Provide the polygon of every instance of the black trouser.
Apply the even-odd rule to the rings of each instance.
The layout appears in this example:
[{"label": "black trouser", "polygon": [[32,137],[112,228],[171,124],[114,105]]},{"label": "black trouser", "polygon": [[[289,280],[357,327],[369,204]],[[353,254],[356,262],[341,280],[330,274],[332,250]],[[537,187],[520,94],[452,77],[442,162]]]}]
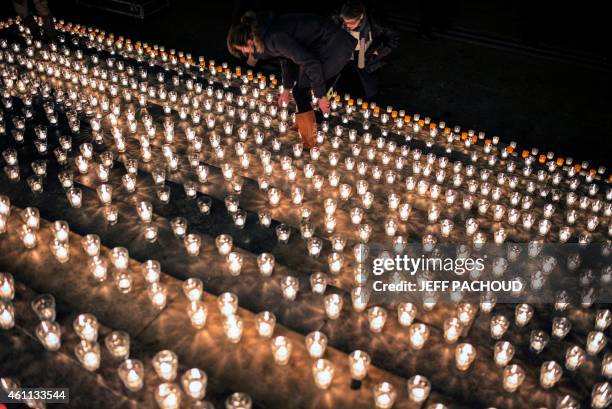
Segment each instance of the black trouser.
[{"label": "black trouser", "polygon": [[369,73],[364,69],[359,69],[355,61],[351,60],[344,69],[341,80],[338,86],[339,91],[350,94],[356,97],[365,97],[365,99],[370,101],[376,97],[379,91],[378,77],[377,72]]},{"label": "black trouser", "polygon": [[[293,98],[296,104],[298,114],[306,112],[313,110],[312,103],[311,87],[298,87],[297,85],[292,89]],[[336,76],[332,77],[334,78],[326,80],[326,90],[335,82]]]}]

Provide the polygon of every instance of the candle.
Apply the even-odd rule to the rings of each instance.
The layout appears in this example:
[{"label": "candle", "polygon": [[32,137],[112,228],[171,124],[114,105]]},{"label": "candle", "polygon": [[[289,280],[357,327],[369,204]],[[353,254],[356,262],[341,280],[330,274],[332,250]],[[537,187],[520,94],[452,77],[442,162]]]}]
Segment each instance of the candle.
[{"label": "candle", "polygon": [[207,309],[205,305],[202,301],[198,300],[192,300],[189,304],[187,308],[187,312],[192,326],[197,329],[201,329],[205,326],[207,319]]},{"label": "candle", "polygon": [[0,299],[0,329],[7,330],[13,328],[15,324],[15,310],[13,305],[10,300],[4,299]]},{"label": "candle", "polygon": [[355,350],[349,354],[349,365],[351,377],[356,380],[363,380],[367,376],[367,372],[371,362],[371,357],[366,352],[359,350]]},{"label": "candle", "polygon": [[197,368],[191,368],[184,372],[181,378],[181,383],[186,394],[193,399],[200,400],[204,398],[205,396],[207,384],[207,376],[205,372]]},{"label": "candle", "polygon": [[229,271],[232,276],[236,276],[240,275],[243,263],[243,257],[241,254],[234,252],[230,252],[226,258],[226,263],[228,267]]},{"label": "candle", "polygon": [[257,263],[260,274],[267,277],[273,273],[275,263],[275,259],[273,255],[269,253],[261,253],[257,258]]},{"label": "candle", "polygon": [[309,354],[312,358],[321,358],[324,354],[327,346],[328,340],[325,334],[319,331],[315,331],[308,334],[305,339],[305,343]]},{"label": "candle", "polygon": [[170,224],[174,234],[178,239],[182,239],[185,235],[187,231],[187,228],[188,224],[186,219],[182,217],[176,217],[171,220]]},{"label": "candle", "polygon": [[83,340],[92,342],[97,340],[98,332],[98,322],[95,316],[91,314],[81,314],[77,316],[73,322],[73,327],[77,335]]},{"label": "candle", "polygon": [[107,348],[110,353],[115,359],[124,360],[128,359],[130,351],[130,339],[129,334],[123,331],[114,331],[105,336],[105,344]]},{"label": "candle", "polygon": [[299,283],[296,277],[290,276],[284,276],[281,281],[281,289],[285,300],[292,301],[296,298],[299,287]]},{"label": "candle", "polygon": [[427,340],[429,336],[429,329],[426,324],[421,323],[417,323],[409,326],[408,330],[410,346],[415,349],[422,349]]},{"label": "candle", "polygon": [[458,369],[462,371],[467,371],[475,359],[476,357],[476,350],[471,344],[467,343],[458,344],[455,350],[455,362]]},{"label": "candle", "polygon": [[259,335],[265,338],[269,338],[273,335],[276,322],[276,318],[274,314],[268,311],[264,311],[256,315],[256,327]]},{"label": "candle", "polygon": [[242,336],[243,328],[243,322],[240,317],[235,315],[231,315],[226,317],[223,323],[223,327],[228,341],[232,343],[236,343],[240,342]]},{"label": "candle", "polygon": [[292,344],[289,339],[283,336],[278,336],[271,340],[271,347],[274,359],[277,365],[285,365],[289,362],[292,350]]},{"label": "candle", "polygon": [[92,234],[88,234],[82,238],[81,242],[83,250],[87,253],[87,255],[91,257],[95,257],[99,256],[100,248],[100,239],[98,235]]},{"label": "candle", "polygon": [[155,391],[155,397],[156,401],[161,409],[177,409],[180,407],[181,399],[181,393],[179,387],[175,384],[170,382],[166,382],[159,385],[158,386]]},{"label": "candle", "polygon": [[411,325],[417,313],[417,310],[414,304],[406,302],[407,303],[402,303],[398,304],[397,311],[397,318],[400,325],[407,327]]},{"label": "candle", "polygon": [[111,250],[110,257],[111,261],[117,270],[122,271],[126,270],[128,266],[129,258],[129,253],[127,249],[123,247],[116,247]]},{"label": "candle", "polygon": [[53,321],[44,320],[36,327],[36,333],[37,337],[46,349],[52,351],[56,351],[60,348],[61,344],[61,330],[60,325]]},{"label": "candle", "polygon": [[41,321],[54,321],[56,316],[56,305],[54,297],[50,294],[44,294],[35,297],[31,302],[31,306],[33,310]]},{"label": "candle", "polygon": [[387,313],[385,309],[378,306],[374,306],[368,310],[368,315],[369,327],[372,332],[377,333],[381,333],[387,318]]},{"label": "candle", "polygon": [[518,388],[523,382],[525,378],[525,372],[519,365],[513,364],[505,367],[503,373],[503,387],[506,391],[511,393],[515,392]]},{"label": "candle", "polygon": [[252,409],[252,399],[248,394],[240,392],[236,392],[231,395],[226,399],[225,404],[225,409]]},{"label": "candle", "polygon": [[18,233],[23,244],[26,249],[31,249],[37,246],[37,238],[36,231],[32,228],[25,224],[19,227]]},{"label": "candle", "polygon": [[168,291],[166,286],[158,282],[154,282],[148,287],[147,292],[148,297],[152,305],[156,308],[160,310],[166,306],[167,298],[167,293]]},{"label": "candle", "polygon": [[202,280],[195,278],[189,278],[183,282],[182,287],[184,293],[188,300],[193,301],[197,301],[201,299],[203,292],[203,284]]},{"label": "candle", "polygon": [[533,316],[534,312],[533,307],[528,304],[518,304],[515,309],[515,321],[516,325],[520,327],[524,327],[530,321]]},{"label": "candle", "polygon": [[342,297],[337,294],[330,294],[325,296],[324,300],[325,310],[328,318],[333,320],[339,317],[342,309],[343,301]]},{"label": "candle", "polygon": [[592,390],[591,397],[591,404],[592,408],[597,409],[603,409],[608,407],[612,402],[612,389],[609,382],[602,382],[594,385]]},{"label": "candle", "polygon": [[133,277],[129,272],[125,271],[119,271],[114,274],[113,278],[117,288],[122,294],[126,294],[130,292],[132,288],[133,281]]},{"label": "candle", "polygon": [[463,326],[457,317],[453,317],[451,318],[447,318],[444,322],[444,337],[447,343],[451,344],[457,341],[461,335],[463,328]]},{"label": "candle", "polygon": [[220,295],[217,300],[219,310],[221,314],[227,317],[233,316],[236,312],[238,308],[238,298],[234,293],[227,292]]},{"label": "candle", "polygon": [[567,370],[573,371],[580,367],[584,363],[586,359],[586,355],[585,351],[580,346],[575,345],[567,348],[565,356],[565,366]]},{"label": "candle", "polygon": [[7,300],[12,300],[15,294],[14,279],[10,273],[0,272],[0,299]]},{"label": "candle", "polygon": [[313,376],[315,383],[317,387],[324,390],[329,388],[333,379],[334,373],[334,369],[333,365],[330,361],[323,359],[317,359],[314,363],[312,367]]},{"label": "candle", "polygon": [[603,332],[599,331],[590,331],[587,336],[586,346],[586,350],[589,355],[595,355],[599,353],[605,346],[607,342],[606,336]]},{"label": "candle", "polygon": [[100,364],[100,348],[98,342],[92,341],[82,340],[75,348],[75,354],[77,358],[81,364],[86,370],[90,371],[94,371],[98,369]]},{"label": "candle", "polygon": [[494,354],[493,358],[497,366],[502,367],[506,366],[512,359],[515,351],[514,346],[510,342],[506,341],[498,341],[494,347]]},{"label": "candle", "polygon": [[200,251],[201,241],[201,237],[196,234],[191,233],[186,235],[183,241],[187,252],[191,256],[198,256]]},{"label": "candle", "polygon": [[153,358],[152,363],[155,371],[160,378],[166,381],[171,381],[175,379],[177,375],[178,361],[178,357],[173,351],[169,350],[162,350],[156,354]]},{"label": "candle", "polygon": [[548,389],[553,387],[560,379],[562,375],[563,371],[560,365],[553,361],[546,361],[541,365],[540,374],[540,383],[543,388]]},{"label": "candle", "polygon": [[227,234],[222,234],[218,236],[217,236],[215,240],[215,243],[219,254],[222,255],[227,255],[231,252],[233,245],[233,240],[231,236]]},{"label": "candle", "polygon": [[389,382],[383,382],[376,385],[373,390],[374,399],[375,407],[378,409],[388,409],[392,408],[397,398],[397,393],[394,388]]},{"label": "candle", "polygon": [[501,339],[501,338],[509,327],[509,320],[505,316],[501,315],[496,315],[491,318],[490,323],[490,333],[492,338],[496,340]]},{"label": "candle", "polygon": [[408,394],[411,401],[418,403],[424,402],[428,397],[430,393],[431,389],[431,385],[429,381],[426,377],[419,375],[415,375],[408,380],[407,383]]},{"label": "candle", "polygon": [[311,290],[315,294],[324,295],[327,284],[327,274],[320,272],[315,272],[310,277]]}]

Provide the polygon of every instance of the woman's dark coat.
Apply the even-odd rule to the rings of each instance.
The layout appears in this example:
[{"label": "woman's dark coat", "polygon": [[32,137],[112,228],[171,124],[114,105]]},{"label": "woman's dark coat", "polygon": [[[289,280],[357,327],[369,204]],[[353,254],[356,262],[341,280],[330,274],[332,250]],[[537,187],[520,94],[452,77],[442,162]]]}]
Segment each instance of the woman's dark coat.
[{"label": "woman's dark coat", "polygon": [[259,35],[265,47],[264,52],[256,55],[257,59],[281,58],[282,82],[286,88],[292,88],[295,84],[299,87],[312,87],[315,96],[320,98],[326,94],[326,80],[331,79],[340,72],[351,58],[356,45],[357,40],[339,26],[335,25],[330,18],[305,14],[289,14],[277,16],[268,16],[259,20]]}]

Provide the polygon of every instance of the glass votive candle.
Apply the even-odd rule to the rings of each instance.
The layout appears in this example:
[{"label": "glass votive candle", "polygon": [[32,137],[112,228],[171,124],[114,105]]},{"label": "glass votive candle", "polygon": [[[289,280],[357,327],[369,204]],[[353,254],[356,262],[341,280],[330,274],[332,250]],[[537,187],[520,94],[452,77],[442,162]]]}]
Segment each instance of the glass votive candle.
[{"label": "glass votive candle", "polygon": [[493,339],[497,340],[501,338],[509,327],[509,320],[505,316],[501,315],[496,315],[491,318],[490,323],[490,334]]},{"label": "glass votive candle", "polygon": [[15,324],[15,309],[12,303],[7,299],[0,299],[0,329],[7,330],[13,328]]},{"label": "glass votive candle", "polygon": [[269,253],[261,253],[257,258],[257,263],[260,274],[267,277],[273,273],[275,263],[275,259],[273,255]]},{"label": "glass votive candle", "polygon": [[204,398],[206,393],[207,381],[207,376],[205,372],[197,368],[191,368],[184,372],[181,378],[181,383],[186,394],[191,398],[195,400],[200,400]]},{"label": "glass votive candle", "polygon": [[37,243],[37,239],[36,230],[24,224],[20,226],[19,231],[18,229],[19,236],[23,244],[26,249],[31,249],[36,247]]},{"label": "glass votive candle", "polygon": [[0,272],[0,299],[8,300],[12,300],[14,298],[15,292],[14,280],[13,276],[9,273]]},{"label": "glass votive candle", "polygon": [[258,212],[258,216],[259,222],[262,226],[267,227],[269,227],[271,223],[272,219],[271,215],[269,211],[264,209]]},{"label": "glass votive candle", "polygon": [[392,408],[397,398],[397,393],[393,385],[387,382],[383,382],[376,385],[373,390],[374,400],[375,405],[376,409],[388,409]]},{"label": "glass votive candle", "polygon": [[518,388],[523,382],[525,378],[525,372],[519,365],[513,364],[505,367],[503,371],[503,387],[506,391],[511,393],[515,392]]},{"label": "glass votive candle", "polygon": [[310,256],[313,257],[317,257],[320,255],[323,245],[323,240],[319,238],[315,237],[313,237],[308,239],[307,244],[307,248]]},{"label": "glass votive candle", "polygon": [[98,369],[100,364],[100,347],[98,343],[94,341],[90,341],[82,340],[74,347],[75,355],[81,364],[86,370],[90,371],[94,371]]},{"label": "glass votive candle", "polygon": [[138,215],[141,220],[141,221],[146,223],[151,222],[151,221],[153,217],[153,206],[150,202],[144,201],[140,201],[137,206],[137,211]]},{"label": "glass votive candle", "polygon": [[175,379],[177,375],[178,361],[178,357],[173,351],[169,350],[162,350],[156,354],[153,358],[152,362],[155,371],[160,378],[166,381],[171,381]]},{"label": "glass votive candle", "polygon": [[118,220],[118,208],[114,205],[109,205],[104,207],[103,211],[103,215],[104,215],[106,221],[111,225],[115,224]]},{"label": "glass votive candle", "polygon": [[82,340],[89,341],[96,341],[98,336],[98,322],[95,316],[91,314],[81,314],[77,316],[73,322],[73,327],[76,333]]},{"label": "glass votive candle", "polygon": [[234,315],[238,309],[238,297],[234,294],[229,292],[225,292],[218,297],[217,302],[219,309],[221,314],[227,317]]},{"label": "glass votive candle", "polygon": [[133,282],[133,278],[131,274],[127,271],[119,271],[114,274],[113,279],[118,290],[120,292],[123,294],[128,294],[132,289]]},{"label": "glass votive candle", "polygon": [[355,350],[348,355],[349,362],[349,366],[352,379],[359,380],[363,380],[367,376],[367,372],[371,363],[371,358],[368,353],[360,350]]},{"label": "glass votive candle", "polygon": [[343,300],[341,296],[337,294],[330,294],[324,297],[324,303],[326,314],[329,319],[337,319],[340,315],[342,308],[343,304]]},{"label": "glass votive candle", "polygon": [[226,264],[231,275],[236,276],[240,275],[242,269],[243,261],[244,261],[243,257],[240,253],[234,252],[230,252],[226,258]]},{"label": "glass votive candle", "polygon": [[295,300],[298,292],[299,286],[299,282],[296,277],[290,276],[286,276],[281,279],[281,289],[283,296],[285,300],[291,301]]},{"label": "glass votive candle", "polygon": [[50,248],[52,253],[57,260],[61,263],[65,263],[69,260],[70,256],[69,247],[69,243],[60,241],[58,239],[54,239],[50,244]]},{"label": "glass votive candle", "polygon": [[586,343],[586,350],[589,355],[595,355],[599,353],[605,346],[607,342],[606,337],[604,333],[600,331],[592,331],[588,333]]},{"label": "glass votive candle", "polygon": [[58,220],[53,223],[52,228],[53,234],[56,240],[61,241],[59,242],[64,242],[68,241],[70,231],[69,226],[67,222],[60,220]]},{"label": "glass votive candle", "polygon": [[344,258],[342,254],[337,252],[332,252],[328,257],[327,262],[328,260],[328,265],[330,273],[334,274],[338,274],[341,270],[344,263]]},{"label": "glass votive candle", "polygon": [[113,189],[111,185],[105,184],[100,184],[102,185],[98,186],[96,190],[100,201],[102,205],[110,204],[112,200],[112,195]]},{"label": "glass votive candle", "polygon": [[82,203],[82,190],[79,188],[75,188],[73,187],[66,190],[66,196],[71,207],[76,208],[80,208]]},{"label": "glass votive candle", "polygon": [[11,207],[11,203],[9,197],[2,195],[0,195],[0,215],[8,217],[10,215]]},{"label": "glass votive candle", "polygon": [[368,310],[368,316],[369,328],[372,332],[376,333],[380,333],[384,327],[387,317],[387,311],[383,308],[378,306],[374,306]]},{"label": "glass votive candle", "polygon": [[129,334],[123,331],[114,331],[105,336],[105,344],[107,348],[110,353],[115,359],[124,360],[128,359],[130,351],[130,339]]},{"label": "glass votive candle", "polygon": [[228,341],[232,343],[236,343],[240,342],[242,336],[243,328],[243,321],[239,316],[235,315],[231,315],[226,317],[223,323],[224,332]]},{"label": "glass votive candle", "polygon": [[279,365],[287,365],[290,359],[292,350],[292,345],[291,341],[287,338],[283,336],[278,336],[271,340],[271,348],[273,355],[275,363]]},{"label": "glass votive candle", "polygon": [[596,313],[595,320],[595,328],[600,331],[604,331],[612,322],[612,313],[607,309],[605,310],[600,310]]},{"label": "glass votive candle", "polygon": [[184,293],[187,298],[191,301],[197,301],[201,299],[203,292],[203,283],[201,279],[195,278],[189,278],[183,282],[182,287]]},{"label": "glass votive candle", "polygon": [[458,340],[461,335],[463,330],[463,326],[459,320],[459,319],[455,317],[450,317],[452,318],[447,318],[444,322],[444,337],[446,342],[450,344],[454,343]]},{"label": "glass votive candle", "polygon": [[187,231],[188,224],[186,219],[182,217],[175,217],[177,218],[173,218],[170,222],[171,227],[174,234],[177,238],[181,239],[186,235]]},{"label": "glass votive candle", "polygon": [[43,346],[48,350],[52,351],[56,351],[60,348],[61,344],[61,329],[58,323],[52,321],[44,320],[36,327],[36,333],[37,337]]},{"label": "glass votive candle", "polygon": [[315,331],[308,334],[305,339],[305,343],[309,354],[312,358],[320,358],[323,356],[328,343],[327,336],[323,333],[319,331]]},{"label": "glass votive candle", "polygon": [[608,407],[612,402],[612,389],[609,382],[602,382],[594,385],[592,390],[591,397],[591,407],[595,409],[603,409]]},{"label": "glass votive candle", "polygon": [[127,389],[133,392],[141,390],[143,386],[144,380],[144,367],[142,362],[138,360],[131,359],[127,359],[122,362],[118,368],[118,373],[119,377]]},{"label": "glass votive candle", "polygon": [[494,361],[498,367],[503,367],[507,365],[511,361],[513,357],[515,352],[515,348],[510,342],[506,341],[497,341],[494,347],[493,356]]},{"label": "glass votive candle", "polygon": [[530,334],[530,349],[536,353],[540,353],[546,346],[548,344],[549,338],[548,334],[542,330],[533,330]]},{"label": "glass votive candle", "polygon": [[319,359],[314,362],[312,367],[312,371],[315,384],[318,388],[324,390],[329,388],[333,379],[334,373],[334,369],[333,364],[329,361],[325,359]]},{"label": "glass votive candle", "polygon": [[553,387],[560,379],[562,375],[563,371],[560,365],[553,361],[546,361],[541,365],[540,374],[540,383],[543,388],[548,389]]},{"label": "glass votive candle", "polygon": [[196,234],[191,233],[186,235],[183,241],[185,248],[187,252],[190,256],[198,256],[200,251],[201,243],[201,237]]},{"label": "glass votive candle", "polygon": [[515,321],[516,325],[520,327],[524,327],[530,321],[534,314],[534,310],[532,306],[528,304],[519,304],[515,309]]},{"label": "glass votive candle", "polygon": [[212,200],[210,197],[206,196],[198,196],[196,200],[197,205],[199,210],[202,215],[207,215],[210,213],[212,205]]},{"label": "glass votive candle", "polygon": [[187,308],[187,313],[189,317],[192,326],[197,329],[201,329],[205,326],[207,319],[207,309],[205,305],[202,301],[198,300],[192,300],[189,304]]},{"label": "glass votive candle", "polygon": [[279,205],[281,198],[281,191],[278,189],[273,187],[268,189],[268,201],[270,205],[270,206],[275,207]]},{"label": "glass votive candle", "polygon": [[413,303],[405,302],[398,304],[397,310],[397,315],[398,323],[403,326],[407,327],[411,325],[416,317],[417,311],[416,307]]},{"label": "glass votive candle", "polygon": [[54,297],[50,294],[42,294],[34,298],[31,303],[31,307],[37,316],[41,321],[54,321],[56,316],[56,305]]},{"label": "glass votive candle", "polygon": [[427,378],[421,375],[416,375],[407,380],[407,385],[408,395],[411,401],[418,403],[424,402],[429,396],[431,389],[431,384]]},{"label": "glass votive candle", "polygon": [[472,344],[468,343],[462,343],[458,344],[455,350],[455,362],[458,369],[462,371],[467,371],[475,359],[476,357],[476,350]]},{"label": "glass votive candle", "polygon": [[158,405],[161,409],[177,409],[180,407],[181,399],[181,393],[180,389],[176,384],[169,382],[164,382],[157,386],[155,393],[155,398]]},{"label": "glass votive candle", "polygon": [[240,392],[236,392],[231,395],[226,399],[225,404],[225,409],[252,409],[252,399],[248,394]]},{"label": "glass votive candle", "polygon": [[429,336],[429,329],[426,324],[421,323],[417,323],[409,326],[408,331],[409,338],[409,342],[410,346],[414,349],[422,349],[426,342]]},{"label": "glass votive candle", "polygon": [[148,223],[144,225],[143,224],[142,230],[145,240],[151,243],[155,242],[157,240],[158,232],[158,228],[156,224],[152,223]]},{"label": "glass votive candle", "polygon": [[129,260],[129,253],[127,249],[123,247],[116,247],[111,250],[110,255],[110,259],[114,266],[118,271],[123,271],[127,269]]},{"label": "glass votive candle", "polygon": [[264,311],[258,314],[257,314],[255,319],[256,323],[256,328],[258,332],[259,336],[266,338],[271,338],[273,334],[276,323],[276,318],[274,314],[268,311]]},{"label": "glass votive candle", "polygon": [[168,290],[166,286],[159,282],[155,282],[150,284],[147,290],[147,295],[153,307],[157,309],[161,309],[165,308],[167,301],[167,296]]},{"label": "glass votive candle", "polygon": [[227,234],[221,234],[215,239],[215,243],[219,254],[222,255],[226,255],[230,254],[231,251],[233,246],[233,240],[231,236]]},{"label": "glass votive candle", "polygon": [[566,351],[565,358],[565,366],[567,370],[573,371],[580,367],[584,363],[586,359],[586,355],[585,350],[575,344],[574,346],[568,347]]},{"label": "glass votive candle", "polygon": [[291,230],[289,226],[281,223],[275,229],[277,237],[279,243],[286,244],[289,240],[291,232]]},{"label": "glass votive candle", "polygon": [[315,272],[310,276],[310,280],[311,290],[314,294],[318,294],[320,295],[324,294],[327,284],[328,279],[326,274],[321,272]]},{"label": "glass votive candle", "polygon": [[89,234],[84,236],[81,241],[82,247],[86,254],[91,257],[97,257],[100,252],[100,239],[98,235],[93,234]]}]

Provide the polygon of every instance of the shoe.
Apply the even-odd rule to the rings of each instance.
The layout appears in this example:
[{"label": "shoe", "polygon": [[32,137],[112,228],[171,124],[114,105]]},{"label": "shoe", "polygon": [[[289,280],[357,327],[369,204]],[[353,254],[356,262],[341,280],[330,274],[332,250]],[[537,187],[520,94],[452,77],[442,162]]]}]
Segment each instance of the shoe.
[{"label": "shoe", "polygon": [[304,148],[310,149],[315,146],[316,138],[317,126],[316,121],[315,114],[313,110],[305,112],[295,114],[297,128],[303,143]]}]

